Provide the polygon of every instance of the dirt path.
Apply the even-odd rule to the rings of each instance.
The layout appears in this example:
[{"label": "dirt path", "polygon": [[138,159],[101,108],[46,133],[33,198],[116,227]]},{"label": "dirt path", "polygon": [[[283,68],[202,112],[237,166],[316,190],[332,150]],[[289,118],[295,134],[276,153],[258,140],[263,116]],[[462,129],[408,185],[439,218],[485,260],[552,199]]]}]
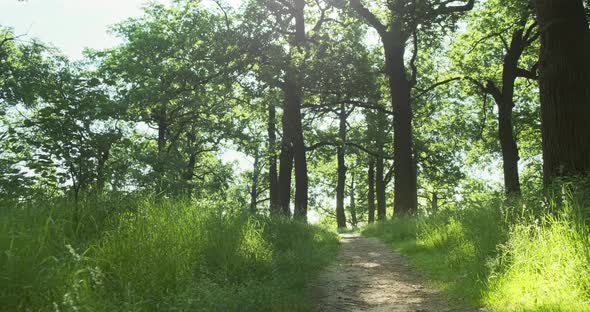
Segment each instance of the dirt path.
[{"label": "dirt path", "polygon": [[363,237],[358,234],[341,234],[341,248],[338,254],[336,262],[320,275],[311,287],[317,311],[449,311],[458,311],[451,308],[440,293],[425,285],[421,277],[410,269],[405,259],[397,253],[392,252],[390,247],[376,239]]}]

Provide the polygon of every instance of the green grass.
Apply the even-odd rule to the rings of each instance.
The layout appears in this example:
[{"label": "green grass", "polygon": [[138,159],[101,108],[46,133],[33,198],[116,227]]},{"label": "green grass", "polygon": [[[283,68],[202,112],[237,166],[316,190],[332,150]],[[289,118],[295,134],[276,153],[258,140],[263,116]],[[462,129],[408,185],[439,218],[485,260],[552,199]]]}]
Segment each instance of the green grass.
[{"label": "green grass", "polygon": [[337,237],[335,233],[322,228],[281,219],[272,219],[261,216],[251,216],[215,203],[166,200],[158,203],[152,200],[100,201],[83,204],[80,222],[73,225],[72,206],[60,200],[44,200],[16,207],[3,207],[0,214],[0,309],[4,311],[276,311],[306,311],[310,309],[305,285],[314,275],[334,258],[337,247]]},{"label": "green grass", "polygon": [[488,201],[458,210],[444,212],[434,217],[399,218],[369,226],[363,229],[363,234],[379,238],[391,244],[395,249],[408,256],[413,265],[419,270],[425,272],[434,284],[446,292],[453,303],[457,305],[485,306],[494,311],[590,311],[590,245],[587,227],[581,217],[590,207],[574,201],[567,200],[558,206],[553,206],[549,209],[531,206],[534,201],[508,205],[500,201]]}]

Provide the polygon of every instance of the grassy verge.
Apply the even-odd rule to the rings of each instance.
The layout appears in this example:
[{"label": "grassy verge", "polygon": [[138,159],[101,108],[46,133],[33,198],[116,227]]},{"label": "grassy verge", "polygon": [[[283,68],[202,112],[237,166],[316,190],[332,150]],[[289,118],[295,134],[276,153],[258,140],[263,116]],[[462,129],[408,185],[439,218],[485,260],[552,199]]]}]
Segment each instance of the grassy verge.
[{"label": "grassy verge", "polygon": [[400,218],[366,227],[363,231],[365,235],[377,237],[391,244],[394,248],[407,256],[416,268],[426,273],[435,284],[448,293],[452,301],[458,305],[486,306],[494,311],[590,311],[590,245],[587,228],[580,216],[579,211],[588,211],[588,207],[578,203],[566,202],[558,208],[553,207],[551,213],[529,213],[524,203],[508,207],[504,203],[491,201],[456,211],[442,213],[434,217]]},{"label": "grassy verge", "polygon": [[124,208],[110,202],[83,206],[80,221],[74,226],[70,206],[58,201],[53,202],[45,200],[19,207],[2,207],[0,219],[0,309],[7,311],[307,311],[310,307],[306,297],[305,285],[314,274],[334,258],[337,247],[337,235],[322,228],[281,219],[249,216],[240,212],[232,211],[213,203],[195,203],[179,201],[133,201],[125,203]]}]

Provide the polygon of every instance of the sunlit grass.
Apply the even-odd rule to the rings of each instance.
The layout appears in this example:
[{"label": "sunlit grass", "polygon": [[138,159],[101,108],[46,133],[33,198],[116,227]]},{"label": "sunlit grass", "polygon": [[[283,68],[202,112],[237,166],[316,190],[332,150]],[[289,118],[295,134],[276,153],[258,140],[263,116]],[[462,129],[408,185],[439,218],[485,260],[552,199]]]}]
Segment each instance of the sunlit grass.
[{"label": "sunlit grass", "polygon": [[116,208],[109,201],[95,207],[86,204],[83,209],[85,216],[77,226],[73,224],[70,212],[72,207],[62,203],[45,201],[20,207],[3,207],[0,223],[0,309],[6,311],[289,311],[306,311],[310,308],[305,287],[310,278],[334,257],[337,246],[337,234],[318,227],[279,219],[248,215],[217,204],[206,202],[141,200],[132,202],[125,208]]},{"label": "sunlit grass", "polygon": [[587,228],[578,212],[587,210],[580,202],[565,201],[558,207],[552,207],[551,212],[537,213],[543,209],[523,213],[521,203],[507,208],[501,201],[491,201],[476,207],[467,207],[459,211],[443,213],[435,217],[401,218],[367,227],[362,231],[366,235],[378,237],[392,244],[393,248],[407,255],[416,268],[425,272],[433,282],[447,293],[454,304],[459,305],[485,306],[493,311],[590,311],[590,280],[589,249],[590,245]]},{"label": "sunlit grass", "polygon": [[534,309],[552,311],[590,311],[590,267],[588,263],[588,238],[586,232],[577,231],[575,226],[567,221],[552,218],[548,218],[541,224],[516,225],[512,230],[508,241],[502,247],[502,252],[500,256],[501,266],[496,273],[490,277],[490,288],[486,295],[485,302],[501,311],[528,310]]}]

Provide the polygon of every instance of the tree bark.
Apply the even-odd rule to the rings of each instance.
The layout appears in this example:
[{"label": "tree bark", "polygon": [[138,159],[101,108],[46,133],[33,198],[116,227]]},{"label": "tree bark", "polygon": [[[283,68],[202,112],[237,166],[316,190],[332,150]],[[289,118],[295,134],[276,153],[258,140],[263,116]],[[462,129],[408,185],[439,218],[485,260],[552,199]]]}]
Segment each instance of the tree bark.
[{"label": "tree bark", "polygon": [[168,132],[168,119],[166,105],[162,103],[162,107],[160,109],[158,119],[158,167],[156,169],[161,175],[163,170],[164,154],[166,151],[166,143]]},{"label": "tree bark", "polygon": [[394,115],[393,119],[394,145],[394,213],[404,215],[409,214],[413,214],[417,212],[417,174],[413,154],[412,127],[411,87],[407,77],[404,60],[405,46],[406,39],[394,26],[394,30],[387,32],[388,36],[382,38],[385,50],[386,68],[386,72],[389,78],[390,92]]},{"label": "tree bark", "polygon": [[590,32],[588,28],[588,23],[581,0],[536,0],[535,4],[541,36],[539,79],[542,119],[542,132],[544,167],[544,181],[548,185],[558,177],[565,176],[590,175],[590,57]]},{"label": "tree bark", "polygon": [[436,214],[438,211],[438,194],[435,190],[432,194],[432,210],[433,214]]},{"label": "tree bark", "polygon": [[369,161],[368,174],[368,193],[367,197],[368,207],[368,224],[374,223],[375,219],[375,171],[374,166],[375,168],[375,162],[372,156]]},{"label": "tree bark", "polygon": [[250,194],[251,195],[250,208],[250,213],[255,214],[257,210],[258,194],[258,183],[260,170],[259,166],[259,162],[260,156],[258,150],[256,150],[255,155],[253,169],[252,178],[252,182]]},{"label": "tree bark", "polygon": [[518,168],[519,154],[518,147],[513,128],[512,117],[514,105],[515,81],[520,76],[531,79],[536,79],[535,73],[529,71],[527,75],[518,74],[522,71],[518,66],[519,61],[525,49],[533,42],[536,35],[531,34],[534,26],[530,27],[525,35],[524,24],[513,32],[511,41],[503,60],[502,79],[502,89],[498,88],[493,81],[488,81],[485,86],[480,85],[484,91],[492,96],[498,108],[498,135],[502,152],[504,183],[506,195],[517,195],[521,193]]},{"label": "tree bark", "polygon": [[384,173],[384,160],[382,156],[378,156],[376,162],[376,173],[375,182],[376,186],[377,206],[377,220],[382,221],[386,220],[386,187]]},{"label": "tree bark", "polygon": [[[308,175],[305,145],[302,122],[301,108],[301,104],[303,96],[303,74],[301,68],[297,68],[291,64],[293,66],[287,71],[286,78],[286,93],[289,115],[293,124],[293,128],[292,138],[295,168],[295,197],[294,218],[302,221],[307,222],[308,188]],[[302,48],[305,43],[306,38],[304,10],[306,4],[305,0],[294,0],[294,9],[295,25],[296,31],[294,45],[296,49]]]},{"label": "tree bark", "polygon": [[344,104],[341,104],[339,116],[339,143],[337,149],[337,176],[336,199],[336,216],[338,228],[346,228],[346,220],[344,204],[346,173],[345,154],[346,130],[346,112]]},{"label": "tree bark", "polygon": [[306,154],[301,118],[301,114],[298,106],[297,133],[294,144],[295,178],[295,184],[296,188],[295,193],[295,197],[294,218],[295,218],[301,221],[307,222],[308,194],[308,174]]},{"label": "tree bark", "polygon": [[[293,130],[290,130],[291,124],[289,113],[284,109],[282,120],[282,126],[283,134],[280,157],[280,169],[278,183],[278,200],[280,208],[280,212],[285,216],[290,217],[291,215],[290,205],[291,197],[291,182],[293,166],[293,150],[292,143],[290,139],[290,134]],[[288,107],[285,102],[285,108]]]},{"label": "tree bark", "polygon": [[97,179],[96,180],[96,190],[99,194],[103,192],[106,182],[107,177],[106,176],[106,167],[110,157],[110,153],[113,143],[112,141],[109,141],[103,149],[99,151],[98,162],[96,172]]},{"label": "tree bark", "polygon": [[267,128],[268,132],[268,140],[269,174],[268,172],[269,186],[270,214],[274,216],[281,214],[281,206],[279,202],[279,193],[278,176],[277,167],[276,144],[276,107],[271,103],[268,107],[268,124]]},{"label": "tree bark", "polygon": [[184,173],[185,190],[184,190],[187,196],[191,196],[192,192],[192,187],[191,183],[194,177],[194,173],[197,159],[196,145],[195,147],[196,139],[195,130],[191,128],[191,130],[187,135],[188,148],[190,152],[189,157],[186,168],[185,175]]},{"label": "tree bark", "polygon": [[356,171],[352,170],[351,177],[351,181],[349,193],[350,199],[350,206],[349,206],[351,218],[351,223],[354,228],[358,225],[358,222],[356,210],[356,206],[355,187],[355,172]]},{"label": "tree bark", "polygon": [[521,193],[518,168],[519,155],[517,143],[513,131],[512,116],[514,105],[514,95],[515,81],[517,77],[518,62],[525,48],[525,42],[523,38],[523,29],[518,29],[513,34],[509,49],[505,56],[504,60],[502,76],[502,91],[498,90],[493,83],[488,83],[488,87],[494,98],[498,108],[498,112],[499,138],[502,151],[504,182],[506,194],[511,194],[516,195]]},{"label": "tree bark", "polygon": [[520,186],[518,167],[519,156],[518,147],[513,132],[512,117],[512,108],[514,105],[512,99],[498,104],[499,135],[500,143],[502,151],[503,169],[505,192],[510,195],[517,195],[521,193]]},{"label": "tree bark", "polygon": [[520,159],[519,154],[518,147],[513,128],[512,119],[513,109],[515,105],[514,101],[515,83],[518,76],[519,66],[519,62],[525,49],[532,43],[530,35],[524,35],[524,29],[520,28],[513,33],[509,49],[504,59],[502,78],[502,89],[501,98],[496,101],[498,106],[499,114],[499,136],[503,153],[505,190],[506,194],[519,195],[521,191],[518,168],[518,163]]},{"label": "tree bark", "polygon": [[[301,109],[301,95],[302,91],[300,85],[295,78],[291,74],[287,74],[284,90],[285,92],[285,106],[283,123],[288,125],[285,129],[285,136],[290,144],[290,149],[294,160],[295,174],[295,198],[294,217],[302,221],[306,221],[307,215],[308,186],[307,165],[304,139],[303,135]],[[281,168],[281,176],[284,174]],[[280,196],[283,197],[283,192]]]},{"label": "tree bark", "polygon": [[158,150],[157,159],[154,168],[156,175],[156,193],[160,194],[164,189],[163,183],[165,172],[165,159],[166,149],[168,130],[168,126],[167,109],[165,104],[162,104],[157,117],[158,129],[158,140],[157,144]]}]

